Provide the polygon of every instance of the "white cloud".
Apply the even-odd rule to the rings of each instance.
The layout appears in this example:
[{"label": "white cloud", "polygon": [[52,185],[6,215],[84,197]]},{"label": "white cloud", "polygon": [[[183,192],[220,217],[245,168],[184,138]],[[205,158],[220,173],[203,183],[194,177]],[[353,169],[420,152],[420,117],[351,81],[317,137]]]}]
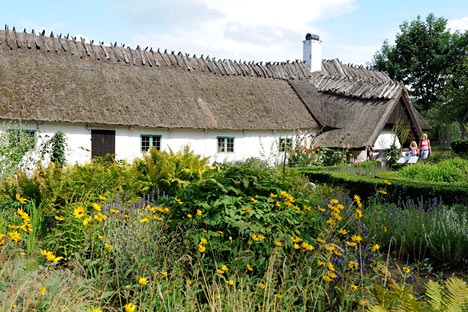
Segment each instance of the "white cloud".
[{"label": "white cloud", "polygon": [[447,24],[447,28],[454,32],[458,30],[458,31],[465,32],[463,31],[468,31],[468,17],[463,17],[459,19],[448,20]]},{"label": "white cloud", "polygon": [[320,20],[345,14],[356,9],[355,0],[292,0],[288,2],[275,0],[171,0],[161,0],[157,2],[146,0],[121,0],[118,6],[114,6],[112,10],[134,22],[144,21],[152,24],[151,32],[135,34],[131,44],[180,51],[198,55],[203,54],[223,58],[263,61],[281,61],[298,59],[302,58],[302,41],[307,32],[324,33],[313,24]]}]

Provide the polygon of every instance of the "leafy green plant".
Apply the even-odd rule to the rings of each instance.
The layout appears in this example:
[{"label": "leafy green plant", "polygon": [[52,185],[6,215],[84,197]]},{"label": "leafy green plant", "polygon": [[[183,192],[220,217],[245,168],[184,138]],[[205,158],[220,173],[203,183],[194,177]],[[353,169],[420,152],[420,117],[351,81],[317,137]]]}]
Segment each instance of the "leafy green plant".
[{"label": "leafy green plant", "polygon": [[197,155],[187,146],[183,149],[175,153],[169,148],[169,152],[165,151],[160,151],[153,147],[144,155],[143,160],[135,160],[135,167],[144,175],[153,186],[152,192],[157,194],[158,190],[172,195],[181,190],[191,181],[200,180],[208,168],[208,164],[209,158],[203,158]]}]

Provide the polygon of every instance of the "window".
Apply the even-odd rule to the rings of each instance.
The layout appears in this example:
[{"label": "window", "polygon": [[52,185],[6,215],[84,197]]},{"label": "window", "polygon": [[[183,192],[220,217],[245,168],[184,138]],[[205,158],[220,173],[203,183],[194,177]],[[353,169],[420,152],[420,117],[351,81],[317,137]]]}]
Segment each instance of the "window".
[{"label": "window", "polygon": [[233,153],[234,151],[234,138],[232,137],[218,137],[218,153]]},{"label": "window", "polygon": [[285,152],[287,150],[291,150],[292,148],[292,138],[280,138],[279,147],[280,152]]},{"label": "window", "polygon": [[35,148],[36,142],[36,130],[13,129],[9,129],[8,132],[8,137],[9,143],[12,147],[16,147],[19,144],[27,144],[30,150]]},{"label": "window", "polygon": [[154,146],[157,150],[160,150],[161,148],[161,136],[159,135],[141,135],[141,150],[144,151],[149,151],[150,147]]}]

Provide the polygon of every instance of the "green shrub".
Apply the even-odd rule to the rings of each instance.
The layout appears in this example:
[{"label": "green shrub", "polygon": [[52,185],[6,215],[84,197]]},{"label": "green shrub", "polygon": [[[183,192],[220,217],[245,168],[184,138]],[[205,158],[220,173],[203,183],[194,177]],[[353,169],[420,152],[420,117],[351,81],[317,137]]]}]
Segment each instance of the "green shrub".
[{"label": "green shrub", "polygon": [[460,158],[453,158],[444,160],[437,164],[432,164],[418,163],[407,166],[398,171],[398,175],[416,180],[442,182],[463,182],[468,183],[468,161]]},{"label": "green shrub", "polygon": [[152,185],[152,193],[163,192],[168,195],[173,195],[184,188],[191,181],[201,180],[208,167],[209,158],[203,158],[192,151],[187,145],[184,149],[175,153],[170,148],[168,152],[164,151],[160,151],[153,147],[144,156],[142,160],[136,159],[134,165],[142,176]]},{"label": "green shrub", "polygon": [[468,140],[461,140],[459,141],[455,141],[451,143],[452,151],[455,153],[460,154],[464,154],[468,153]]}]

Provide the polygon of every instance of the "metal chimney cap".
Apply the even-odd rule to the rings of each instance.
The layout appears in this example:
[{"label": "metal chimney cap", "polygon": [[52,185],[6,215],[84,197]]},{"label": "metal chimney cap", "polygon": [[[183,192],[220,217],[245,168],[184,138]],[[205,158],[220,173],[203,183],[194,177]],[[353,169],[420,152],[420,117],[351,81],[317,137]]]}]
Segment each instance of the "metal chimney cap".
[{"label": "metal chimney cap", "polygon": [[313,34],[307,33],[305,39],[306,40],[320,40],[320,36],[316,34]]}]

